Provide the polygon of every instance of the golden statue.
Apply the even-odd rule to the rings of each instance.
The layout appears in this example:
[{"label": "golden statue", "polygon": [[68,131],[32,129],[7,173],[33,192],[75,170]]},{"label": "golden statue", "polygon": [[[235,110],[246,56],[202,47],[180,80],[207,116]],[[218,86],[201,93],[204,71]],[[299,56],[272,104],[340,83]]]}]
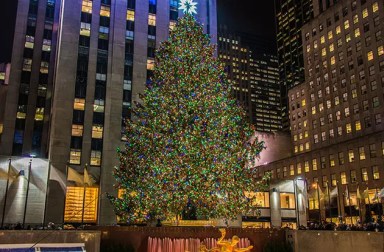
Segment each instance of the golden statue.
[{"label": "golden statue", "polygon": [[242,252],[251,251],[252,247],[254,246],[250,246],[246,248],[237,248],[239,241],[240,243],[240,239],[237,235],[233,236],[231,240],[229,241],[224,240],[224,239],[226,235],[226,231],[224,228],[218,229],[221,233],[221,237],[219,238],[217,243],[218,247],[213,248],[209,250],[206,246],[202,244],[199,249],[200,252]]}]

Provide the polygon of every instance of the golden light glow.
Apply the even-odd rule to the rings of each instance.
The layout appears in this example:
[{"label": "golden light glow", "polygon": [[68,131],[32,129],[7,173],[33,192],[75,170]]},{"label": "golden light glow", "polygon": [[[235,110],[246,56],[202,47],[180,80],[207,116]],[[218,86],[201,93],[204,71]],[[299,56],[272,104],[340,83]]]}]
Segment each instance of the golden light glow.
[{"label": "golden light glow", "polygon": [[[80,223],[82,222],[87,223],[96,223],[97,219],[98,194],[99,187],[81,187],[67,186],[66,199],[65,206],[64,221],[68,223]],[[83,193],[85,189],[85,194]]]}]

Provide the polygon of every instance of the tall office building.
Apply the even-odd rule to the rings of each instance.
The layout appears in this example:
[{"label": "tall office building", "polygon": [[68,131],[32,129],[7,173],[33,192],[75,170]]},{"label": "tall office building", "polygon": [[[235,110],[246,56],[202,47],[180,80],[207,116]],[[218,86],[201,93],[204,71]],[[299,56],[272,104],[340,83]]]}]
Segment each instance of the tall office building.
[{"label": "tall office building", "polygon": [[288,92],[290,117],[290,124],[292,131],[292,142],[295,154],[291,157],[276,161],[259,168],[263,171],[271,171],[276,178],[286,178],[301,177],[307,180],[310,193],[309,209],[311,218],[337,221],[339,215],[348,222],[356,222],[357,218],[364,219],[372,213],[376,215],[382,214],[381,200],[384,184],[383,180],[384,140],[384,101],[383,97],[384,77],[384,53],[383,34],[384,6],[382,1],[372,0],[343,0],[330,5],[302,28],[304,64],[306,81],[294,87]]},{"label": "tall office building", "polygon": [[268,48],[263,40],[259,38],[252,38],[246,34],[236,34],[228,32],[222,29],[219,34],[218,49],[219,57],[225,64],[228,77],[234,86],[234,95],[246,111],[251,123],[255,125],[257,131],[262,131],[266,132],[277,131],[281,129],[281,118],[280,93],[278,79],[279,79],[277,61],[276,56]]},{"label": "tall office building", "polygon": [[[116,152],[117,147],[122,146],[125,140],[121,133],[124,123],[123,119],[129,116],[129,108],[133,100],[139,100],[139,94],[143,92],[153,69],[155,48],[162,41],[166,40],[177,19],[182,13],[178,8],[178,0],[78,0],[74,1],[44,0],[19,0],[18,6],[10,76],[3,119],[0,124],[3,128],[0,141],[0,156],[20,156],[24,155],[48,158],[50,166],[50,176],[46,207],[46,222],[77,222],[110,224],[116,221],[111,205],[106,197],[106,193],[116,193],[113,187],[115,180],[112,176],[112,169],[118,162]],[[216,0],[198,0],[196,19],[204,25],[205,32],[211,35],[212,42],[216,44]],[[54,180],[53,176],[64,178],[65,186]]]},{"label": "tall office building", "polygon": [[313,7],[312,0],[275,0],[276,29],[277,37],[277,49],[279,65],[281,95],[282,117],[282,122],[283,130],[288,131],[289,129],[289,123],[288,102],[287,98],[288,94],[288,90],[304,81],[304,61],[302,48],[301,27],[313,17]]}]

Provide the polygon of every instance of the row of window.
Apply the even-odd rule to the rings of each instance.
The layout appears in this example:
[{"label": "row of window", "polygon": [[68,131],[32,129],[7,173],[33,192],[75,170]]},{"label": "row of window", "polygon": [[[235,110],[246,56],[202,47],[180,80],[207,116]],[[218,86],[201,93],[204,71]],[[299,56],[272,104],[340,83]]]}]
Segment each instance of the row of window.
[{"label": "row of window", "polygon": [[[371,10],[373,14],[374,13],[378,12],[379,8],[378,2],[373,2],[371,6],[366,8],[362,9],[361,13],[359,13],[363,19],[366,19],[369,15],[369,13]],[[348,14],[349,7],[344,7],[342,10],[343,17],[346,17]],[[337,22],[341,19],[340,18],[339,12],[336,11],[334,14],[334,21]],[[356,1],[352,1],[351,5],[351,9],[352,11],[356,11],[357,7]],[[332,22],[331,18],[327,18],[326,23],[327,27],[331,27],[332,23]],[[359,15],[354,13],[353,18],[355,25],[358,21]],[[312,31],[312,36],[316,36],[317,32],[317,28],[313,28]],[[306,41],[310,39],[310,34],[308,31],[305,35],[305,39]],[[349,28],[349,20],[347,23],[345,20],[344,24],[344,28],[347,29]],[[324,29],[324,25],[320,23],[319,27],[319,31],[322,32]]]},{"label": "row of window", "polygon": [[[371,144],[367,146],[361,146],[356,149],[358,150],[349,149],[346,156],[344,152],[339,152],[336,154],[329,154],[328,159],[324,156],[321,156],[320,159],[316,158],[312,159],[312,161],[304,161],[303,163],[291,164],[282,168],[278,168],[275,170],[271,170],[272,174],[272,177],[281,178],[298,175],[312,171],[316,171],[320,169],[325,169],[328,167],[332,168],[336,166],[336,161],[340,165],[345,165],[347,162],[350,163],[356,162],[357,158],[361,161],[365,161],[368,155],[371,158],[377,158],[378,154],[376,144]],[[381,155],[384,155],[384,141],[381,144]]]}]

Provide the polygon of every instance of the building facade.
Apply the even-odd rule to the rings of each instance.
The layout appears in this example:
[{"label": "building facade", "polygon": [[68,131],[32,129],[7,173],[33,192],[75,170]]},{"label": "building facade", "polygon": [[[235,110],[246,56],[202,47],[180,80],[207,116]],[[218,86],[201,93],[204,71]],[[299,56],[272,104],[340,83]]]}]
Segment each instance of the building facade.
[{"label": "building facade", "polygon": [[[106,197],[106,193],[116,194],[113,184],[112,169],[117,163],[116,148],[125,144],[121,133],[124,126],[123,119],[130,116],[128,110],[133,101],[139,99],[139,94],[143,92],[153,69],[155,48],[168,37],[169,32],[176,23],[177,18],[182,15],[178,0],[92,0],[63,1],[55,0],[19,0],[18,6],[9,84],[6,91],[6,99],[4,112],[0,125],[3,129],[0,141],[0,156],[28,156],[48,159],[50,168],[49,189],[46,199],[45,221],[54,223],[73,222],[111,224],[117,222],[111,205]],[[216,0],[199,0],[197,7],[196,19],[204,25],[204,31],[211,35],[212,43],[217,41]],[[60,181],[65,181],[65,188]]]},{"label": "building facade", "polygon": [[[220,59],[224,62],[229,79],[234,86],[234,94],[237,100],[242,104],[246,111],[251,123],[255,126],[257,131],[269,132],[281,130],[281,118],[280,95],[277,57],[266,48],[259,46],[260,41],[256,38],[251,39],[247,36],[243,34],[239,35],[232,34],[223,30],[220,30],[218,42],[218,52]],[[243,37],[246,38],[244,43]]]},{"label": "building facade", "polygon": [[260,168],[264,171],[270,170],[275,178],[287,178],[298,177],[305,178],[308,184],[310,216],[314,219],[326,219],[336,221],[339,216],[346,221],[355,223],[357,219],[366,219],[370,216],[382,214],[381,200],[384,184],[383,180],[384,140],[384,126],[382,120],[384,109],[383,105],[384,67],[383,28],[384,9],[383,2],[373,0],[367,1],[358,1],[344,0],[330,5],[302,28],[303,48],[306,81],[292,88],[288,93],[291,131],[294,154],[289,158],[282,159]]},{"label": "building facade", "polygon": [[283,130],[289,131],[289,119],[288,102],[287,98],[288,94],[288,90],[304,81],[304,60],[302,47],[301,28],[306,23],[313,17],[313,0],[276,0],[275,3],[276,28],[277,40],[277,49],[279,65],[280,84],[281,92],[282,120]]}]

